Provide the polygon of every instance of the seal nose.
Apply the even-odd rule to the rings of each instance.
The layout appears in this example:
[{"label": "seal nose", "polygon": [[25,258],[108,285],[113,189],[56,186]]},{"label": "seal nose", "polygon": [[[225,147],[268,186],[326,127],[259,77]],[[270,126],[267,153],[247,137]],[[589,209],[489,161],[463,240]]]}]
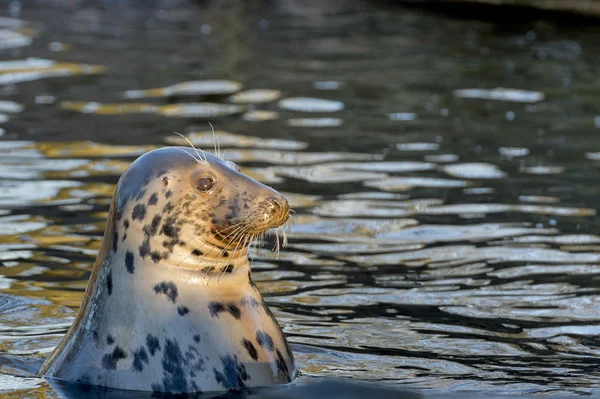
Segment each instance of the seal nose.
[{"label": "seal nose", "polygon": [[285,198],[281,197],[275,198],[277,197],[272,197],[267,199],[268,206],[275,218],[277,225],[278,226],[286,222],[289,216],[290,207],[288,202]]}]

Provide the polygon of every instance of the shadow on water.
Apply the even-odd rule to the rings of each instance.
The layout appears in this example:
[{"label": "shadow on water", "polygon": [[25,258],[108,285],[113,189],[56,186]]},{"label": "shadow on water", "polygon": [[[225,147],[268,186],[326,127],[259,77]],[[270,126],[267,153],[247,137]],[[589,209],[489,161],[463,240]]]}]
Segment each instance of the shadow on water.
[{"label": "shadow on water", "polygon": [[3,355],[0,391],[14,397],[58,396],[48,383],[31,375],[67,331],[80,304],[100,244],[115,183],[135,157],[163,145],[185,145],[176,130],[207,151],[215,144],[208,120],[214,125],[224,157],[239,164],[243,172],[285,193],[297,213],[288,235],[289,246],[276,257],[272,237],[254,249],[253,277],[291,341],[303,378],[346,378],[427,391],[427,395],[463,391],[503,394],[592,394],[597,390],[600,355],[600,248],[597,175],[600,165],[598,24],[560,24],[544,19],[521,19],[512,25],[501,19],[461,18],[377,2],[265,2],[254,5],[179,1],[76,3],[44,0],[35,3],[14,1],[0,7],[0,216],[0,351]]}]

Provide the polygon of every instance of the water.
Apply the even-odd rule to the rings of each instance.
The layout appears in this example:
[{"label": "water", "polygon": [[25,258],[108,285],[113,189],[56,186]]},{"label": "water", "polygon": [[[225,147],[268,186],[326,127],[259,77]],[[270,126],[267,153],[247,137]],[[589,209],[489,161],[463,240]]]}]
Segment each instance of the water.
[{"label": "water", "polygon": [[[600,56],[597,45],[600,28],[590,20],[569,24],[493,15],[477,20],[375,2],[338,2],[319,5],[290,1],[259,5],[179,1],[77,3],[45,0],[3,3],[0,22],[0,87],[2,123],[0,142],[0,350],[3,354],[0,390],[15,397],[58,397],[44,380],[29,378],[67,330],[80,303],[102,235],[114,184],[131,161],[146,151],[181,139],[172,132],[182,132],[209,151],[214,144],[208,121],[216,128],[225,158],[237,162],[245,172],[287,194],[296,213],[287,248],[276,257],[270,243],[256,249],[253,266],[256,281],[291,341],[304,377],[349,377],[426,391],[460,392],[591,394],[598,387],[600,351],[600,243],[596,177],[600,163],[600,114],[597,109]],[[171,86],[199,79],[228,81],[192,86]],[[140,94],[140,90],[167,88],[153,97]],[[247,89],[269,90],[239,94],[235,81]]]}]

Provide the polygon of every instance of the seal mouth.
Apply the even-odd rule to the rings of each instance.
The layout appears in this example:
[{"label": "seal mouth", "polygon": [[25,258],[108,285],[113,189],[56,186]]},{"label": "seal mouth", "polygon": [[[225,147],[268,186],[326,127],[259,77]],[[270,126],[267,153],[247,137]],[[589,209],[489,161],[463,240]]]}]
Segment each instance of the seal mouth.
[{"label": "seal mouth", "polygon": [[257,212],[247,219],[241,222],[233,220],[228,220],[225,226],[221,226],[215,225],[211,231],[212,235],[220,244],[226,248],[236,248],[241,249],[249,246],[255,239],[260,237],[270,229],[275,229],[283,225],[288,221],[290,214],[290,210],[288,202],[283,198],[268,198],[259,205]]},{"label": "seal mouth", "polygon": [[226,228],[221,230],[213,229],[212,233],[214,238],[226,249],[231,249],[236,248],[241,249],[247,247],[257,238],[272,228],[281,226],[281,223],[276,226],[263,228],[261,229],[249,229],[241,230],[236,232],[234,227]]},{"label": "seal mouth", "polygon": [[[237,247],[241,248],[249,246],[253,238],[253,234],[244,231],[237,234],[233,234],[233,228],[227,228],[221,231],[214,229],[212,233],[215,238],[223,245],[223,247],[228,249],[230,248]],[[226,233],[228,229],[232,230],[230,233]]]}]

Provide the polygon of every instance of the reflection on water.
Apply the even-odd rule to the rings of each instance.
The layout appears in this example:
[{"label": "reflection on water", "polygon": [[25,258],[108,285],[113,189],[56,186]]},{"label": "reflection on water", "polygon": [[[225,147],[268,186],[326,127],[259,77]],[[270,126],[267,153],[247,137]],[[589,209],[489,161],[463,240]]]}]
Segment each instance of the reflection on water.
[{"label": "reflection on water", "polygon": [[600,310],[600,244],[596,177],[600,155],[597,68],[597,27],[557,27],[549,22],[526,22],[508,27],[488,21],[468,21],[383,5],[346,2],[306,6],[298,2],[277,3],[266,9],[178,1],[94,6],[43,2],[0,11],[23,19],[0,18],[0,133],[0,312],[1,390],[17,397],[55,395],[47,383],[31,376],[69,327],[81,300],[100,243],[115,182],[135,157],[162,145],[188,145],[179,132],[205,151],[217,149],[253,177],[285,192],[297,214],[288,234],[289,248],[275,255],[271,241],[255,248],[253,266],[256,281],[293,344],[304,377],[351,377],[439,391],[488,391],[514,393],[591,393],[598,385]]}]

